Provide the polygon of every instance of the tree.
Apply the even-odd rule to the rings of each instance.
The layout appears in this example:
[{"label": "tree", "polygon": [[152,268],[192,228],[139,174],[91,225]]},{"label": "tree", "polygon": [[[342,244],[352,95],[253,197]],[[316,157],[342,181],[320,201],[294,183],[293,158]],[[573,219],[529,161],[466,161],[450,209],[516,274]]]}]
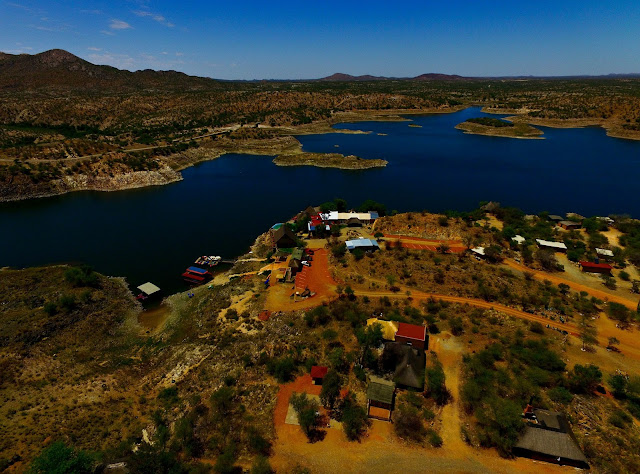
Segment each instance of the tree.
[{"label": "tree", "polygon": [[293,393],[290,399],[290,402],[294,409],[297,415],[299,424],[302,430],[310,441],[312,440],[319,421],[319,405],[316,400],[308,398],[306,393],[296,394],[298,393]]},{"label": "tree", "polygon": [[502,249],[499,246],[493,245],[485,249],[485,256],[486,260],[492,263],[498,263],[503,261],[502,253]]},{"label": "tree", "polygon": [[268,460],[265,456],[258,456],[254,461],[251,468],[251,474],[272,474],[274,471],[270,464]]},{"label": "tree", "polygon": [[29,473],[34,474],[57,474],[76,473],[80,474],[93,472],[96,461],[95,454],[85,451],[79,450],[66,446],[64,442],[60,441],[56,441],[44,449],[32,462],[29,469]]},{"label": "tree", "polygon": [[215,420],[224,420],[230,413],[235,395],[235,391],[232,387],[224,385],[211,394],[210,400],[212,407],[212,413]]},{"label": "tree", "polygon": [[358,208],[358,212],[363,212],[374,211],[378,212],[379,216],[381,217],[386,215],[386,206],[373,200],[369,199],[362,203],[362,205]]},{"label": "tree", "polygon": [[444,243],[441,243],[436,249],[439,253],[444,254],[445,254],[449,253],[450,249],[450,247],[448,244]]},{"label": "tree", "polygon": [[620,344],[620,342],[617,338],[612,336],[608,338],[608,348],[613,348]]},{"label": "tree", "polygon": [[353,441],[359,439],[363,433],[365,429],[369,426],[369,422],[366,411],[363,407],[357,404],[355,397],[352,393],[348,393],[342,402],[341,411],[341,419],[344,432],[348,440]]},{"label": "tree", "polygon": [[72,267],[66,270],[64,274],[65,280],[70,283],[74,286],[84,286],[97,287],[99,283],[98,275],[95,273],[91,267],[87,265],[85,265],[78,267]]},{"label": "tree", "polygon": [[468,251],[473,245],[474,241],[474,237],[470,234],[465,234],[462,239],[462,241]]},{"label": "tree", "polygon": [[591,364],[587,366],[576,364],[569,374],[568,383],[570,390],[575,393],[585,393],[592,392],[602,380],[602,374],[598,366]]},{"label": "tree", "polygon": [[427,378],[427,394],[434,399],[437,404],[441,406],[446,404],[449,400],[451,396],[449,391],[446,387],[445,382],[445,374],[441,363],[437,360],[436,360],[433,367],[428,368],[426,372]]},{"label": "tree", "polygon": [[557,270],[558,266],[558,262],[555,255],[552,251],[543,249],[536,250],[536,252],[534,257],[545,270],[553,271]]},{"label": "tree", "polygon": [[342,381],[340,376],[337,371],[332,369],[326,375],[323,380],[320,398],[325,408],[333,409],[338,398],[339,398],[342,385]]},{"label": "tree", "polygon": [[590,349],[592,345],[597,344],[597,330],[590,320],[589,316],[585,315],[581,317],[578,325],[580,333],[580,338],[582,342],[582,350],[584,351]]},{"label": "tree", "polygon": [[404,439],[416,442],[422,442],[426,434],[426,430],[423,424],[423,422],[416,407],[404,404],[398,408],[394,417],[394,432],[400,437]]},{"label": "tree", "polygon": [[337,198],[333,200],[336,206],[336,210],[340,212],[346,212],[347,210],[347,201],[341,198]]},{"label": "tree", "polygon": [[558,286],[561,294],[564,295],[565,295],[569,292],[570,288],[570,286],[564,283],[560,283]]},{"label": "tree", "polygon": [[344,288],[344,292],[348,299],[352,301],[355,299],[355,293],[353,289],[348,285]]},{"label": "tree", "polygon": [[506,456],[510,455],[512,449],[518,439],[520,431],[525,428],[522,422],[522,407],[514,401],[506,399],[493,399],[483,408],[477,409],[475,412],[479,422],[484,429],[486,435],[491,444],[497,447],[501,455]]}]

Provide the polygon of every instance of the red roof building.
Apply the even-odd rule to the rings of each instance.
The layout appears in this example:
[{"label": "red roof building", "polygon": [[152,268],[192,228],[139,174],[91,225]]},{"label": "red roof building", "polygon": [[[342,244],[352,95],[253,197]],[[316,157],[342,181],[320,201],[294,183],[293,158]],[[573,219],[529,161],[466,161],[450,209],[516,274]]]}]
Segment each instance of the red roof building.
[{"label": "red roof building", "polygon": [[610,274],[613,267],[610,265],[602,263],[596,263],[584,261],[580,261],[579,263],[583,271],[593,273]]},{"label": "red roof building", "polygon": [[317,385],[321,385],[324,378],[327,375],[328,371],[328,367],[324,366],[312,366],[310,375],[313,380],[313,383]]},{"label": "red roof building", "polygon": [[395,335],[395,341],[397,342],[406,343],[418,348],[425,350],[428,348],[428,338],[425,326],[416,325],[400,322],[398,326],[398,330]]}]

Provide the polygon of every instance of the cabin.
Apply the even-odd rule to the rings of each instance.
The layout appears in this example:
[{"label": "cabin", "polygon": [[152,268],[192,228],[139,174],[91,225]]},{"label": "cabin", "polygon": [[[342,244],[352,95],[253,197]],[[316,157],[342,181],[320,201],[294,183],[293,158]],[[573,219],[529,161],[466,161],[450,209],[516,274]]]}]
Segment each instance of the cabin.
[{"label": "cabin", "polygon": [[562,216],[554,215],[549,215],[548,218],[549,220],[557,223],[558,222],[565,220]]},{"label": "cabin", "polygon": [[323,379],[327,375],[328,371],[328,367],[322,366],[312,366],[310,374],[314,385],[322,385]]},{"label": "cabin", "polygon": [[347,220],[347,226],[350,227],[354,228],[357,227],[362,227],[363,225],[361,220],[356,217],[352,217]]},{"label": "cabin", "polygon": [[398,325],[398,329],[395,335],[395,342],[406,344],[413,346],[424,351],[428,348],[428,338],[426,326],[415,325],[401,322]]},{"label": "cabin", "polygon": [[379,250],[379,245],[377,241],[372,239],[359,238],[361,239],[357,239],[351,240],[346,241],[347,250],[352,252],[357,249],[360,249],[364,251],[372,251]]},{"label": "cabin", "polygon": [[281,225],[278,229],[273,231],[272,235],[272,239],[273,245],[277,248],[291,248],[296,246],[297,239],[295,234],[285,225]]},{"label": "cabin", "polygon": [[518,456],[561,465],[567,465],[583,469],[589,469],[589,465],[585,456],[581,450],[566,418],[563,413],[539,409],[535,409],[529,405],[524,411],[523,420],[526,425],[521,437],[513,449],[513,453]]},{"label": "cabin", "polygon": [[580,261],[579,264],[583,272],[604,274],[611,275],[612,266],[607,264],[601,263],[596,263],[584,261]]},{"label": "cabin", "polygon": [[485,258],[486,256],[484,247],[475,247],[469,250],[476,256],[480,258]]},{"label": "cabin", "polygon": [[581,223],[573,221],[565,220],[557,222],[557,225],[566,230],[579,229],[582,227]]},{"label": "cabin", "polygon": [[136,299],[141,300],[146,300],[152,297],[157,297],[160,293],[161,289],[149,281],[137,287],[140,292],[141,293],[137,295]]},{"label": "cabin", "polygon": [[550,250],[554,252],[566,252],[568,247],[562,242],[548,241],[540,239],[536,239],[538,246],[543,249]]},{"label": "cabin", "polygon": [[377,324],[381,325],[383,339],[390,341],[395,341],[395,336],[398,330],[398,322],[394,321],[389,321],[383,320],[376,318],[371,318],[367,320],[367,327]]},{"label": "cabin", "polygon": [[519,245],[523,244],[526,240],[527,239],[522,236],[517,234],[518,235],[513,236],[511,240],[515,242]]},{"label": "cabin", "polygon": [[566,215],[566,219],[571,221],[578,222],[582,223],[585,219],[585,217],[579,214],[572,212],[567,212]]},{"label": "cabin", "polygon": [[426,356],[424,351],[410,345],[397,342],[385,342],[381,360],[384,371],[393,373],[393,379],[396,384],[404,388],[409,388],[416,389],[420,391],[424,390],[426,360]]},{"label": "cabin", "polygon": [[320,214],[320,216],[324,222],[330,225],[333,224],[347,224],[350,218],[356,218],[364,224],[370,224],[380,217],[377,211],[359,212],[345,212],[331,211],[329,212]]},{"label": "cabin", "polygon": [[376,376],[370,376],[367,389],[367,414],[369,417],[385,421],[390,421],[393,409],[395,390],[395,383]]},{"label": "cabin", "polygon": [[596,253],[600,259],[601,258],[602,258],[606,260],[611,259],[615,256],[612,250],[608,249],[596,248]]}]

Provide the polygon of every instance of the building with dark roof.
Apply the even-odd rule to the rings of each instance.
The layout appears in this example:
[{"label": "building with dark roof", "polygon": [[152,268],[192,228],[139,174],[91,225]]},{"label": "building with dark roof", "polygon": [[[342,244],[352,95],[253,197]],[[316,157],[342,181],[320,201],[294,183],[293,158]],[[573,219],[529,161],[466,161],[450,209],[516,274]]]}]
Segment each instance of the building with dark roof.
[{"label": "building with dark roof", "polygon": [[582,227],[581,223],[573,221],[567,220],[562,220],[557,223],[557,225],[566,230],[576,229],[580,229]]},{"label": "building with dark roof", "polygon": [[368,416],[386,421],[390,421],[393,408],[395,391],[395,383],[379,377],[370,376],[367,391],[367,412]]},{"label": "building with dark roof", "polygon": [[296,246],[296,235],[285,225],[283,225],[273,232],[272,238],[273,242],[273,245],[278,248],[291,248]]},{"label": "building with dark roof", "polygon": [[515,455],[562,465],[569,465],[580,468],[588,469],[589,465],[587,460],[580,448],[567,420],[563,413],[527,407],[524,414],[526,421],[526,426],[522,436],[512,450]]},{"label": "building with dark roof", "polygon": [[425,326],[416,325],[400,322],[398,325],[398,330],[395,335],[395,341],[402,343],[409,344],[417,348],[424,350],[428,349],[428,337]]},{"label": "building with dark roof", "polygon": [[426,358],[424,351],[403,343],[393,342],[386,342],[383,351],[381,358],[382,369],[393,374],[393,379],[397,385],[407,388],[414,388],[420,390],[424,389]]}]

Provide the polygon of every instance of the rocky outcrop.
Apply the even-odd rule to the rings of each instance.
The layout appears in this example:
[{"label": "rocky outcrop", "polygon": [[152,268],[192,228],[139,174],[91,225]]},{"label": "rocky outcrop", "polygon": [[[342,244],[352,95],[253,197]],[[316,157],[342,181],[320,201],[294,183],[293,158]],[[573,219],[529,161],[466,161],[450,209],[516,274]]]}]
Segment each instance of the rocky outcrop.
[{"label": "rocky outcrop", "polygon": [[0,201],[12,201],[51,196],[77,191],[114,191],[166,184],[182,180],[181,174],[168,166],[164,166],[156,170],[146,171],[133,171],[112,176],[94,176],[86,174],[78,174],[66,176],[46,182],[34,183],[28,178],[19,179],[17,178],[5,183],[0,183]]}]

